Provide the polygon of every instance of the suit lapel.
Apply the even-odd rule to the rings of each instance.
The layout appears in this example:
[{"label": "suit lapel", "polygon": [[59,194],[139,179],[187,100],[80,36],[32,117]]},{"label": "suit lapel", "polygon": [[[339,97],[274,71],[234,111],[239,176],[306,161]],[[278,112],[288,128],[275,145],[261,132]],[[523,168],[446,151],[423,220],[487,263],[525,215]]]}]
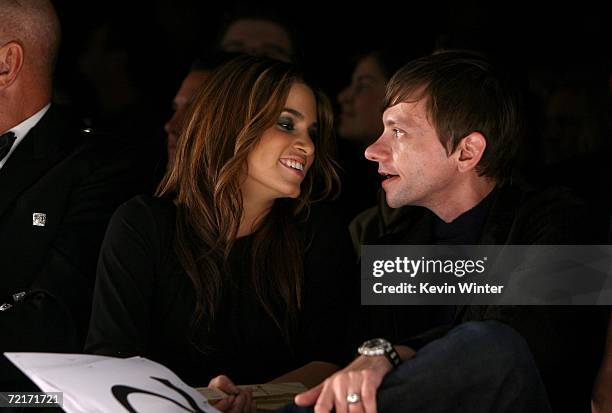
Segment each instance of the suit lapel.
[{"label": "suit lapel", "polygon": [[7,209],[26,189],[30,187],[42,177],[48,169],[61,158],[62,153],[57,142],[62,138],[53,134],[53,108],[50,108],[43,118],[29,132],[0,171],[0,218]]}]

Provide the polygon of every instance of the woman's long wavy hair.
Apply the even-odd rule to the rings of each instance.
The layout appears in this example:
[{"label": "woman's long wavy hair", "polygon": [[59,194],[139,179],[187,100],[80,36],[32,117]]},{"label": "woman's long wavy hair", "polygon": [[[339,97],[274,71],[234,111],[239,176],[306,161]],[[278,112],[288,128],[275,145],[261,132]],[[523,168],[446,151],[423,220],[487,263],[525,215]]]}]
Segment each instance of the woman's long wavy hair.
[{"label": "woman's long wavy hair", "polygon": [[[230,61],[216,70],[195,99],[178,142],[174,164],[166,174],[155,195],[172,197],[177,209],[174,247],[181,263],[194,285],[197,299],[193,325],[206,325],[207,333],[214,330],[223,289],[232,281],[227,278],[229,272],[226,263],[237,236],[243,209],[241,184],[247,172],[247,157],[267,129],[275,125],[284,106],[291,87],[296,83],[306,83],[302,74],[293,65],[264,58],[241,56]],[[316,159],[301,185],[301,193],[297,199],[276,201],[253,235],[251,251],[251,287],[257,301],[274,321],[285,338],[289,341],[301,305],[303,270],[303,246],[295,225],[297,215],[302,216],[312,201],[326,197],[335,189],[338,179],[332,158],[333,120],[331,105],[325,95],[311,86],[316,98],[317,108],[318,135],[314,139]]]}]

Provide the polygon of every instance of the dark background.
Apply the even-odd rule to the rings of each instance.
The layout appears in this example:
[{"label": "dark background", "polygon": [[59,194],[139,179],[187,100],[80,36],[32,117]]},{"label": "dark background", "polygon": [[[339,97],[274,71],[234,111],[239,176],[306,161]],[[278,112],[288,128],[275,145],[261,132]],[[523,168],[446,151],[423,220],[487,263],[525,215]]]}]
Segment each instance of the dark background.
[{"label": "dark background", "polygon": [[[351,57],[362,50],[383,45],[402,53],[421,55],[430,52],[440,34],[457,34],[469,43],[492,51],[510,64],[525,69],[596,65],[610,71],[610,32],[607,26],[609,16],[603,4],[575,1],[568,4],[531,2],[527,3],[470,1],[424,2],[411,1],[395,2],[339,2],[317,1],[279,1],[260,3],[263,7],[274,8],[278,14],[290,20],[300,35],[305,65],[316,74],[324,88],[333,96],[348,82],[351,69]],[[149,91],[155,105],[163,105],[168,115],[170,101],[195,54],[213,43],[225,12],[235,5],[236,1],[210,2],[198,0],[111,1],[93,0],[74,2],[54,0],[63,26],[63,40],[57,72],[58,83],[71,99],[76,101],[81,109],[87,108],[92,97],[86,81],[79,73],[78,60],[85,50],[92,47],[90,40],[92,30],[100,21],[111,21],[118,40],[131,50],[130,59],[137,78]]]},{"label": "dark background", "polygon": [[[288,22],[297,36],[300,60],[332,99],[349,83],[356,55],[369,50],[383,48],[400,56],[402,61],[431,53],[440,44],[453,48],[476,49],[485,53],[516,77],[526,96],[529,129],[517,157],[516,168],[526,180],[539,185],[557,184],[572,187],[592,205],[603,232],[609,232],[611,193],[610,188],[611,123],[610,118],[612,84],[609,15],[604,2],[576,1],[571,3],[456,1],[351,2],[315,1],[246,2],[248,8],[267,9]],[[56,72],[55,103],[69,105],[85,125],[139,146],[143,170],[153,170],[150,187],[154,188],[166,171],[166,157],[164,123],[172,116],[171,102],[194,57],[213,46],[226,19],[241,3],[234,0],[212,3],[199,0],[162,0],[144,1],[92,0],[80,2],[53,0],[63,26],[63,39]],[[347,163],[341,147],[338,152],[341,166],[354,174],[356,166]],[[358,178],[352,178],[358,190],[363,185]],[[368,199],[358,191],[358,199]]]}]

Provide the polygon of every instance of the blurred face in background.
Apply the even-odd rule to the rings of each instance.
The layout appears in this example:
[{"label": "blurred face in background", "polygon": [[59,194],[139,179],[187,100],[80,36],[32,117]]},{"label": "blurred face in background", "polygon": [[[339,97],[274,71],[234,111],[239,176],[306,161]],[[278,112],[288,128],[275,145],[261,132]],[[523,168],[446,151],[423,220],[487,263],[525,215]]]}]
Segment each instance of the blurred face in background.
[{"label": "blurred face in background", "polygon": [[366,56],[359,61],[354,70],[350,85],[339,93],[338,98],[341,108],[338,131],[340,137],[347,140],[368,144],[374,141],[381,133],[383,129],[382,116],[382,107],[387,79],[382,68],[374,56]]},{"label": "blurred face in background", "polygon": [[239,19],[232,23],[227,29],[221,41],[221,49],[226,52],[237,53],[242,53],[257,56],[264,56],[279,60],[288,62],[292,60],[293,50],[291,39],[289,35],[282,26],[272,21],[256,19]]},{"label": "blurred face in background", "polygon": [[589,105],[586,91],[576,88],[560,87],[553,91],[544,106],[544,121],[543,140],[544,160],[548,165],[585,154],[597,149],[599,137],[596,121],[590,119],[595,111]]},{"label": "blurred face in background", "polygon": [[191,104],[200,88],[210,75],[210,71],[200,70],[194,70],[189,73],[183,81],[176,95],[173,100],[172,105],[174,112],[172,116],[166,123],[164,128],[168,136],[167,148],[168,160],[168,167],[172,164],[176,148],[177,140],[183,128],[185,120],[185,116]]}]

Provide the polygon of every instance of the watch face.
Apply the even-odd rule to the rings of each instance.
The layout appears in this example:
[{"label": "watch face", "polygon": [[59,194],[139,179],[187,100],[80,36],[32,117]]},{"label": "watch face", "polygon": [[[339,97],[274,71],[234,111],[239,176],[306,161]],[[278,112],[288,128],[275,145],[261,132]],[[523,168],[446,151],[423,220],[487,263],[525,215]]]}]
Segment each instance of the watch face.
[{"label": "watch face", "polygon": [[369,340],[365,343],[365,347],[370,348],[379,348],[383,346],[384,344],[382,339],[376,338],[374,339]]},{"label": "watch face", "polygon": [[385,356],[395,369],[401,362],[398,354],[395,350],[390,342],[384,339],[380,338],[375,338],[377,339],[372,339],[365,342],[358,349],[358,353],[364,356]]},{"label": "watch face", "polygon": [[389,343],[388,341],[380,338],[377,338],[366,341],[363,345],[363,347],[369,349],[384,349]]}]

